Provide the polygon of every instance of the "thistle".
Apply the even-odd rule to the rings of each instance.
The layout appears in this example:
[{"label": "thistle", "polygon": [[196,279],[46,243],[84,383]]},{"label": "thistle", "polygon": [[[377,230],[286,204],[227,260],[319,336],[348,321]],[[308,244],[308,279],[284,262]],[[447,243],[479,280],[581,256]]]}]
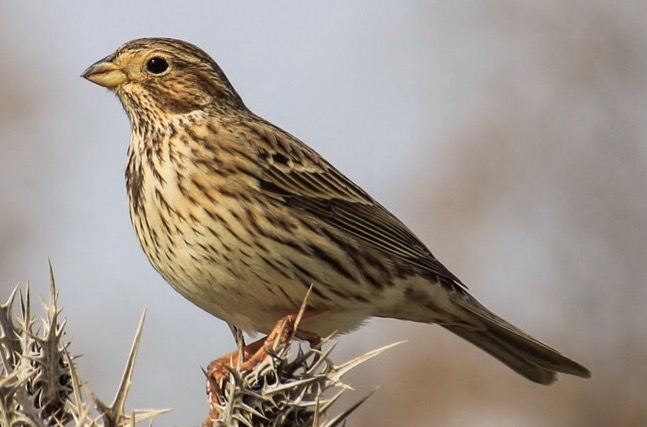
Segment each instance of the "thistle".
[{"label": "thistle", "polygon": [[[75,370],[74,359],[68,352],[69,342],[64,342],[66,321],[60,319],[61,309],[57,306],[58,295],[52,270],[50,264],[50,298],[48,302],[42,301],[45,315],[37,318],[33,315],[29,286],[16,286],[6,302],[0,306],[0,427],[41,427],[73,425],[79,427],[133,426],[137,423],[165,412],[167,410],[145,410],[126,413],[125,402],[130,385],[144,318],[140,323],[120,386],[112,404],[106,406],[82,381]],[[19,299],[20,314],[13,314],[17,295]]]},{"label": "thistle", "polygon": [[[342,425],[350,414],[362,404],[372,393],[361,399],[346,410],[329,420],[325,421],[331,407],[351,387],[341,381],[342,377],[351,370],[394,346],[400,343],[389,345],[365,354],[340,365],[335,365],[329,357],[337,342],[331,344],[326,351],[311,347],[305,350],[302,345],[291,342],[281,343],[276,341],[272,355],[248,371],[230,368],[230,375],[223,385],[208,384],[208,388],[216,388],[220,392],[208,394],[211,411],[210,417],[204,422],[203,427],[220,427],[257,426],[332,427]],[[322,344],[329,343],[328,338]]]},{"label": "thistle", "polygon": [[[6,302],[0,305],[0,427],[60,427],[69,425],[79,427],[130,427],[164,413],[169,409],[125,410],[126,402],[131,384],[145,316],[141,318],[118,390],[111,404],[106,404],[80,379],[75,366],[77,359],[69,355],[70,342],[66,342],[66,321],[62,320],[54,276],[50,264],[50,297],[48,302],[41,299],[44,315],[37,318],[32,312],[32,304],[29,286],[16,286]],[[274,426],[329,427],[343,425],[350,414],[368,398],[370,394],[336,416],[330,415],[330,408],[349,387],[340,380],[346,373],[397,344],[393,344],[370,352],[340,365],[335,365],[329,357],[336,344],[325,338],[322,344],[329,344],[324,352],[321,347],[305,349],[291,340],[276,341],[269,356],[250,370],[229,368],[229,376],[217,387],[218,393],[209,393],[210,415],[204,427]],[[214,391],[214,383],[208,386]],[[242,335],[238,343],[242,345]]]}]

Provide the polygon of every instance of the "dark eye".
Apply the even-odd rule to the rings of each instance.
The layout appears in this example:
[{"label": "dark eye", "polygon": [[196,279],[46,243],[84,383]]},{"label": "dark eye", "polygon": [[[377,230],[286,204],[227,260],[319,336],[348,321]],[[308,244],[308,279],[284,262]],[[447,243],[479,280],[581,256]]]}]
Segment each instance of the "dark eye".
[{"label": "dark eye", "polygon": [[160,74],[164,72],[168,69],[168,62],[164,58],[158,57],[153,57],[147,62],[146,66],[147,70],[153,74]]}]

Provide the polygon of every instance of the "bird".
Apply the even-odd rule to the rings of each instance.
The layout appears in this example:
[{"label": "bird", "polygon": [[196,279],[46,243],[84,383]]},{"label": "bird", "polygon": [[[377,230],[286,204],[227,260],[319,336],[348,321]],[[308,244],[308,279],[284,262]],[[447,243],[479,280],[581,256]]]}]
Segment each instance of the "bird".
[{"label": "bird", "polygon": [[127,42],[83,72],[82,77],[115,93],[129,118],[131,130],[125,175],[131,221],[139,241],[152,266],[179,293],[205,311],[246,332],[268,334],[279,320],[298,311],[309,289],[308,314],[300,327],[319,336],[352,332],[373,316],[439,325],[480,348],[532,382],[551,385],[560,373],[589,378],[589,369],[534,338],[490,311],[468,292],[467,286],[443,265],[406,225],[303,141],[250,111],[219,65],[206,52],[191,43],[171,38],[140,38]]}]

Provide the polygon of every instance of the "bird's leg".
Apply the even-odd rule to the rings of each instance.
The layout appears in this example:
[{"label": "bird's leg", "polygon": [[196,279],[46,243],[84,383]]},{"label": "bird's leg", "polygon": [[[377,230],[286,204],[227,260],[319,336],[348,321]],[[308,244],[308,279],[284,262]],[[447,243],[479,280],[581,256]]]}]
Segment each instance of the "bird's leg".
[{"label": "bird's leg", "polygon": [[234,325],[227,323],[234,337],[238,350],[238,360],[244,360],[244,349],[246,346],[242,330]]},{"label": "bird's leg", "polygon": [[[210,425],[208,421],[217,419],[219,414],[214,403],[219,401],[224,382],[229,376],[232,368],[242,372],[251,370],[270,356],[276,353],[277,348],[282,345],[288,345],[295,336],[310,343],[311,347],[318,348],[321,343],[321,337],[315,333],[297,329],[299,324],[300,320],[312,317],[320,313],[312,310],[303,309],[296,315],[289,315],[280,319],[268,335],[248,345],[240,346],[244,341],[238,341],[239,349],[215,360],[209,364],[206,371],[207,379],[207,394],[210,405],[210,413],[203,426]],[[234,326],[231,331],[239,331]],[[236,332],[234,337],[239,338]]]},{"label": "bird's leg", "polygon": [[[206,390],[210,408],[209,415],[202,425],[205,427],[213,425],[212,421],[217,419],[219,414],[216,405],[222,392],[222,387],[226,378],[230,375],[230,369],[242,369],[245,362],[253,357],[262,349],[267,337],[265,337],[245,346],[239,346],[238,350],[232,352],[213,361],[209,364],[205,373],[207,377],[207,385]],[[244,342],[240,340],[239,344]]]},{"label": "bird's leg", "polygon": [[207,393],[218,393],[223,381],[229,374],[228,367],[234,367],[242,371],[248,371],[252,369],[267,357],[275,352],[278,346],[288,344],[295,335],[298,338],[309,342],[312,347],[318,347],[321,342],[321,337],[314,333],[302,330],[296,330],[298,320],[312,317],[318,313],[308,310],[306,310],[301,317],[298,315],[289,315],[284,317],[279,320],[271,332],[266,336],[233,352],[219,358],[213,361],[208,365],[206,374],[208,378]]},{"label": "bird's leg", "polygon": [[242,369],[246,362],[255,356],[262,348],[268,337],[264,337],[237,350],[220,357],[212,361],[208,366],[206,372],[208,378],[207,391],[208,395],[214,392],[218,393],[214,386],[220,387],[224,378],[228,376],[229,372],[228,367],[238,369]]},{"label": "bird's leg", "polygon": [[308,341],[313,348],[319,348],[321,341],[321,337],[314,333],[299,329],[299,325],[302,320],[312,318],[322,313],[306,306],[313,285],[311,285],[297,315],[288,315],[280,319],[268,336],[264,337],[253,343],[245,346],[242,331],[235,326],[229,325],[237,343],[238,350],[212,361],[207,368],[207,393],[209,402],[211,402],[209,415],[203,426],[210,426],[210,420],[215,420],[218,416],[217,403],[221,394],[224,381],[229,376],[231,368],[235,366],[238,371],[249,371],[262,362],[269,356],[275,354],[279,345],[288,345],[296,335],[299,339]]},{"label": "bird's leg", "polygon": [[321,337],[314,333],[308,331],[297,329],[299,321],[316,315],[317,313],[313,311],[306,310],[302,316],[298,315],[289,315],[284,317],[279,320],[272,331],[263,339],[251,344],[250,346],[258,343],[263,340],[262,344],[249,359],[246,357],[244,363],[239,367],[243,370],[249,370],[264,360],[267,356],[275,353],[278,346],[288,344],[295,336],[300,339],[308,341],[311,346],[317,348],[321,342]]}]

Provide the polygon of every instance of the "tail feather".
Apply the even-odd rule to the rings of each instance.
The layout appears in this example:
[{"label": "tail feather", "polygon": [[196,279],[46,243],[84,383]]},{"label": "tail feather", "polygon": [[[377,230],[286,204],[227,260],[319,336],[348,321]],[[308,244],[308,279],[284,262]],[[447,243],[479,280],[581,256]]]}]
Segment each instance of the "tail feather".
[{"label": "tail feather", "polygon": [[540,342],[496,315],[490,311],[473,298],[463,295],[454,301],[465,310],[467,324],[440,324],[447,329],[482,349],[499,360],[518,373],[530,380],[542,384],[551,384],[557,379],[557,373],[563,373],[588,378],[591,374],[587,368],[565,356],[556,350]]},{"label": "tail feather", "polygon": [[521,375],[534,382],[546,385],[552,384],[557,378],[556,371],[542,367],[528,360],[511,349],[505,344],[500,343],[487,334],[487,332],[470,330],[463,327],[445,326],[447,329],[490,354]]}]

